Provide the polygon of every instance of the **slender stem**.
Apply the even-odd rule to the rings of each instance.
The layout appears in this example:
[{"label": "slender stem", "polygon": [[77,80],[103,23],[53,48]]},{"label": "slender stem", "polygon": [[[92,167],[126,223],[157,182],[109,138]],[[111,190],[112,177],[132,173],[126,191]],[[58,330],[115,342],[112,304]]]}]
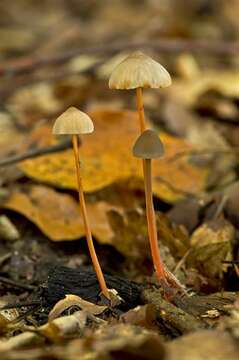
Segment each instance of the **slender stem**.
[{"label": "slender stem", "polygon": [[163,264],[160,254],[159,248],[158,246],[157,231],[155,215],[154,207],[153,203],[152,186],[151,162],[150,159],[146,159],[143,163],[144,173],[145,192],[146,204],[146,210],[148,227],[149,237],[151,252],[155,269],[158,277],[160,281],[165,280],[166,282],[166,278]]},{"label": "slender stem", "polygon": [[[152,186],[151,164],[151,160],[146,160],[142,160],[144,179],[145,193],[146,205],[146,209],[148,228],[149,238],[152,257],[154,265],[158,278],[162,281],[162,279],[166,280],[165,275],[163,263],[160,255],[157,238],[157,232],[155,214],[153,203]],[[137,108],[139,116],[140,128],[142,134],[146,129],[146,125],[144,111],[143,99],[142,92],[142,88],[136,88],[137,104]]]},{"label": "slender stem", "polygon": [[78,189],[80,205],[82,215],[85,229],[87,242],[94,269],[95,269],[96,275],[98,279],[102,292],[103,293],[105,297],[109,298],[109,294],[103,273],[100,266],[94,246],[88,217],[87,212],[83,189],[81,176],[80,172],[79,153],[78,140],[78,136],[76,135],[72,135],[72,141],[75,160],[76,171],[77,177]]},{"label": "slender stem", "polygon": [[143,99],[142,92],[142,88],[137,88],[136,90],[137,102],[137,106],[139,117],[140,125],[140,129],[141,133],[146,130],[146,126],[145,119],[144,110]]}]

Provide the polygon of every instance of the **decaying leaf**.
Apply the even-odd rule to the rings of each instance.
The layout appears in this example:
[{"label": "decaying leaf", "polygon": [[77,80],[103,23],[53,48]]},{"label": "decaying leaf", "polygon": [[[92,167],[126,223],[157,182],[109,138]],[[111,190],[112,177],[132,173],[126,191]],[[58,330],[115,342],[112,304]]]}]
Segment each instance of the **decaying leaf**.
[{"label": "decaying leaf", "polygon": [[174,224],[172,224],[167,216],[162,213],[157,213],[157,218],[158,232],[159,240],[169,248],[172,254],[176,257],[181,257],[185,254],[189,247],[190,242],[189,239],[187,232],[182,226]]},{"label": "decaying leaf", "polygon": [[[135,140],[139,133],[137,113],[126,111],[107,111],[99,110],[91,113],[90,115],[94,122],[95,126],[95,132],[88,136],[82,137],[82,145],[80,148],[80,159],[82,162],[82,172],[84,188],[86,192],[93,192],[113,183],[125,179],[132,178],[141,179],[141,186],[143,186],[142,181],[142,170],[140,162],[132,156],[132,147]],[[189,164],[185,157],[176,162],[167,161],[177,153],[192,149],[192,145],[183,140],[161,133],[161,137],[166,149],[166,155],[161,161],[154,161],[153,176],[153,184],[154,192],[160,197],[169,201],[174,201],[183,196],[184,192],[189,192],[196,193],[203,189],[207,175],[206,170]],[[21,170],[29,177],[63,188],[76,189],[76,179],[74,167],[74,160],[71,149],[60,153],[25,161],[20,164]],[[138,181],[134,186],[139,186]]]},{"label": "decaying leaf", "polygon": [[229,335],[220,331],[214,330],[202,330],[204,331],[199,331],[189,334],[177,339],[174,341],[169,343],[166,347],[168,351],[168,360],[201,360],[205,359],[212,360],[218,359],[223,360],[234,360],[238,359],[238,352],[237,345]]},{"label": "decaying leaf", "polygon": [[237,299],[234,304],[230,311],[230,317],[225,318],[224,321],[223,326],[228,332],[232,334],[234,338],[238,341],[239,337],[239,299],[237,296]]},{"label": "decaying leaf", "polygon": [[138,306],[135,308],[130,310],[121,316],[121,321],[122,319],[124,323],[128,323],[134,325],[140,326],[149,329],[153,329],[155,328],[156,316],[156,309],[155,305],[151,304],[147,304],[143,306]]},{"label": "decaying leaf", "polygon": [[67,296],[63,299],[57,302],[49,314],[49,320],[51,321],[60,316],[63,312],[72,307],[78,307],[82,310],[93,315],[98,315],[104,312],[107,308],[107,306],[102,306],[94,304],[82,299],[81,297],[74,295],[65,295]]},{"label": "decaying leaf", "polygon": [[102,326],[90,339],[80,340],[75,340],[71,345],[71,353],[77,352],[77,348],[82,349],[82,353],[88,351],[89,354],[96,353],[96,360],[105,359],[136,359],[159,360],[164,359],[165,353],[165,349],[161,341],[161,338],[155,332],[140,328],[141,327],[127,324],[119,324],[112,326]]},{"label": "decaying leaf", "polygon": [[196,229],[192,235],[191,239],[190,241],[192,246],[197,246],[199,247],[216,243],[230,242],[231,243],[234,238],[235,234],[235,230],[233,226],[228,221],[221,218],[219,218],[209,221]]},{"label": "decaying leaf", "polygon": [[132,258],[140,258],[142,259],[149,256],[150,253],[149,246],[147,239],[147,226],[145,214],[141,211],[136,209],[137,210],[129,210],[125,212],[124,217],[118,212],[113,210],[108,213],[109,220],[112,228],[115,234],[112,242],[117,249],[123,254]]},{"label": "decaying leaf", "polygon": [[76,336],[76,334],[80,334],[85,327],[86,326],[87,316],[86,312],[82,311],[78,311],[68,316],[63,316],[48,322],[48,323],[38,328],[37,331],[38,333],[43,335],[53,342],[61,342],[65,338],[72,336]]},{"label": "decaying leaf", "polygon": [[[124,210],[124,216],[118,211],[113,210],[108,212],[109,221],[114,233],[114,236],[111,243],[123,254],[132,258],[139,258],[143,259],[149,257],[150,252],[149,248],[147,227],[146,216],[145,212],[139,209],[132,210]],[[168,218],[164,214],[157,212],[156,216],[158,232],[158,236],[160,243],[167,246],[175,257],[183,256],[189,247],[189,238],[186,231],[182,227],[172,224]]]},{"label": "decaying leaf", "polygon": [[206,275],[209,278],[221,277],[225,268],[225,267],[222,263],[223,260],[230,260],[232,257],[232,242],[234,238],[235,234],[235,230],[233,226],[227,221],[223,219],[219,218],[203,224],[203,225],[196,229],[191,238],[191,243],[192,247],[189,255],[187,259],[187,264],[192,267],[198,268],[202,274]]},{"label": "decaying leaf", "polygon": [[0,352],[1,354],[11,350],[23,348],[27,346],[41,345],[44,341],[44,339],[37,334],[34,333],[29,331],[20,334],[12,337],[7,340],[8,341],[1,340],[0,343]]},{"label": "decaying leaf", "polygon": [[[74,198],[67,194],[62,194],[49,187],[40,185],[35,185],[28,187],[27,191],[22,190],[18,190],[12,193],[2,207],[16,211],[25,216],[39,227],[43,233],[47,235],[52,241],[71,240],[82,237],[85,233],[83,224],[80,213],[80,209],[78,203]],[[107,212],[118,208],[105,202],[101,201],[102,202],[92,203],[87,205],[93,235],[101,242],[105,244],[111,243],[114,234],[109,224],[107,216]]]}]

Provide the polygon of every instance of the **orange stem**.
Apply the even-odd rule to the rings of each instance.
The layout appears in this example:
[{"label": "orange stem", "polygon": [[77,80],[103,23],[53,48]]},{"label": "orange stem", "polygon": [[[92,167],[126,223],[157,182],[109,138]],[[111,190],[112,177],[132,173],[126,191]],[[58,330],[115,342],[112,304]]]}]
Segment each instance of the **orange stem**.
[{"label": "orange stem", "polygon": [[139,116],[140,128],[141,133],[146,130],[146,126],[145,119],[144,110],[143,99],[142,92],[142,88],[138,88],[136,89],[137,103],[137,107]]},{"label": "orange stem", "polygon": [[78,139],[78,135],[72,135],[72,141],[75,160],[75,164],[77,177],[78,189],[80,205],[83,220],[84,224],[87,242],[94,269],[95,269],[96,275],[98,279],[102,292],[106,298],[110,299],[107,286],[104,277],[103,273],[100,266],[94,246],[88,217],[87,212],[83,189],[81,176],[80,171],[79,152]]},{"label": "orange stem", "polygon": [[[143,166],[144,182],[145,189],[146,209],[148,228],[150,247],[155,270],[160,281],[166,280],[166,278],[163,263],[160,254],[158,245],[156,224],[155,213],[153,204],[152,185],[151,164],[151,160],[144,160],[143,158],[142,162]],[[136,88],[137,103],[137,107],[139,116],[140,128],[141,134],[146,130],[146,126],[143,101],[142,88]]]},{"label": "orange stem", "polygon": [[157,235],[157,231],[155,215],[154,207],[153,203],[152,186],[151,159],[146,159],[143,163],[144,175],[145,192],[146,204],[146,210],[148,227],[149,237],[151,252],[155,269],[159,280],[167,282],[165,274],[164,267],[160,254],[158,243]]}]

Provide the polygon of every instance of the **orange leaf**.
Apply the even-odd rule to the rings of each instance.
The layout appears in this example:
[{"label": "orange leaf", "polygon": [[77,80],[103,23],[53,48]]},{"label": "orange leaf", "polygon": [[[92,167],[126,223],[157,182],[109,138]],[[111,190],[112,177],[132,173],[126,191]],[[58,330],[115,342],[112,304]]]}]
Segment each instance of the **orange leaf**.
[{"label": "orange leaf", "polygon": [[[96,191],[117,181],[134,178],[142,180],[142,173],[141,162],[133,157],[132,152],[132,147],[139,133],[139,128],[137,114],[133,112],[125,111],[104,111],[100,110],[90,114],[95,124],[95,133],[81,137],[82,143],[80,150],[80,156],[84,188],[85,192],[91,192]],[[153,162],[153,187],[155,194],[164,199],[170,201],[175,201],[182,197],[185,192],[197,193],[204,188],[207,175],[207,170],[189,164],[185,156],[173,162],[167,161],[176,153],[186,151],[190,151],[194,147],[184,140],[161,133],[161,137],[166,149],[166,156],[161,160]],[[63,188],[76,189],[76,180],[73,155],[71,150],[62,152],[24,161],[19,165],[22,171],[29,177]],[[140,186],[136,180],[135,187]],[[181,191],[174,190],[179,188]]]},{"label": "orange leaf", "polygon": [[[69,195],[59,193],[52,189],[45,186],[36,185],[28,187],[28,192],[21,190],[13,192],[7,201],[2,206],[8,209],[13,210],[23,215],[39,227],[43,233],[49,237],[52,241],[71,240],[82,237],[85,233],[83,223],[81,218],[79,206],[76,200]],[[93,235],[102,243],[110,244],[114,234],[108,222],[107,212],[110,210],[119,208],[102,201],[96,203],[88,204],[87,207]]]}]

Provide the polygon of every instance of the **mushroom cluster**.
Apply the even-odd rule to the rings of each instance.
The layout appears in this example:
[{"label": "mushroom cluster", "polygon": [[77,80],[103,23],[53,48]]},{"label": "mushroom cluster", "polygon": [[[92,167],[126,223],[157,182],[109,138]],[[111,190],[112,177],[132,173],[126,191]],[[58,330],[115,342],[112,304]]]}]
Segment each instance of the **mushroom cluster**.
[{"label": "mushroom cluster", "polygon": [[[171,85],[171,79],[169,74],[163,66],[141,52],[138,51],[131,54],[114,69],[109,80],[109,87],[112,89],[125,89],[123,90],[136,89],[136,94],[137,106],[140,129],[140,135],[136,141],[133,148],[133,155],[138,158],[142,159],[145,193],[146,210],[149,240],[152,258],[155,270],[159,281],[163,289],[166,298],[170,298],[173,289],[185,293],[184,288],[170,271],[164,265],[159,251],[155,213],[153,202],[152,183],[152,174],[151,165],[152,159],[163,157],[164,151],[164,147],[156,131],[150,129],[146,129],[142,90],[144,88],[163,88]],[[94,132],[94,126],[92,121],[88,115],[73,107],[71,107],[56,119],[53,129],[53,134],[60,135],[71,135],[74,155],[80,205],[88,247],[91,258],[102,293],[109,301],[111,297],[110,291],[107,287],[95,250],[87,212],[82,182],[79,155],[79,147],[78,136],[81,134],[88,134]]]}]

